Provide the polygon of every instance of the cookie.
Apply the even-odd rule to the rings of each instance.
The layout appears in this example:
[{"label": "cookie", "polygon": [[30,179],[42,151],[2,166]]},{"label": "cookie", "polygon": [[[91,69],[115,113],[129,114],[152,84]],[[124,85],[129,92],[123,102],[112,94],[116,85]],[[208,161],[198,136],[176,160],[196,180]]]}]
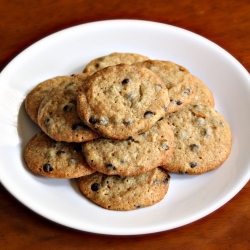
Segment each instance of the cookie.
[{"label": "cookie", "polygon": [[27,165],[32,172],[46,177],[55,178],[76,178],[87,175],[92,174],[94,171],[88,165],[85,160],[81,150],[81,145],[76,143],[57,142],[53,140],[44,133],[40,132],[33,136],[26,146],[24,153],[24,158]]},{"label": "cookie", "polygon": [[[39,113],[39,109],[42,109],[43,107],[47,102],[47,101],[61,90],[66,89],[64,88],[69,88],[76,83],[80,86],[80,85],[84,83],[85,80],[88,76],[88,74],[83,74],[74,74],[70,76],[64,76],[58,84],[53,86],[47,94],[45,95],[40,104],[38,111]],[[74,89],[74,86],[73,87]]]},{"label": "cookie", "polygon": [[194,84],[196,87],[196,94],[192,101],[191,102],[192,104],[196,104],[207,105],[212,107],[216,106],[215,105],[213,94],[206,84],[198,78],[196,76],[192,75]]},{"label": "cookie", "polygon": [[83,153],[89,166],[99,172],[109,175],[117,175],[128,176],[140,174],[151,170],[159,166],[166,164],[173,151],[174,145],[174,135],[172,130],[164,118],[163,120],[157,122],[151,129],[142,134],[135,137],[131,137],[126,140],[116,140],[101,138],[91,141],[82,144]]},{"label": "cookie", "polygon": [[146,207],[153,205],[159,202],[164,198],[167,193],[169,187],[170,181],[170,177],[167,172],[160,168],[157,168],[153,170],[140,175],[125,177],[117,176],[119,175],[110,176],[96,172],[88,176],[78,178],[78,184],[79,188],[83,195],[96,204],[104,208],[111,210],[121,210],[125,211],[130,210]]},{"label": "cookie", "polygon": [[25,99],[25,108],[27,113],[34,122],[38,124],[37,116],[40,105],[45,96],[51,91],[51,89],[60,84],[64,82],[70,82],[71,76],[58,76],[53,78],[52,78],[42,82],[33,88],[28,94]]},{"label": "cookie", "polygon": [[123,63],[126,64],[131,64],[149,59],[148,57],[143,55],[132,53],[119,53],[115,52],[108,55],[97,58],[89,62],[86,66],[83,71],[85,73],[93,73],[99,70],[109,66],[112,66]]},{"label": "cookie", "polygon": [[98,71],[89,77],[79,90],[78,95],[78,113],[81,119],[90,127],[104,137],[112,139],[124,140],[130,137],[134,137],[150,129],[159,119],[165,115],[169,104],[168,91],[160,78],[151,71],[145,68],[123,64],[120,64],[115,66],[111,66]]},{"label": "cookie", "polygon": [[193,79],[189,71],[185,68],[175,63],[169,61],[155,60],[149,60],[133,64],[135,65],[145,67],[149,69],[153,72],[159,76],[166,86],[169,92],[169,96],[170,102],[168,113],[174,112],[190,103],[194,97],[196,92],[196,88],[193,82]]},{"label": "cookie", "polygon": [[81,142],[91,140],[99,137],[99,134],[92,130],[85,124],[82,121],[79,117],[77,111],[77,99],[78,91],[79,87],[83,84],[88,75],[85,74],[79,74],[79,75],[72,77],[71,81],[62,88],[61,87],[55,91],[57,93],[43,103],[39,109],[38,116],[38,123],[41,128],[48,136],[57,141],[74,142],[80,143]]},{"label": "cookie", "polygon": [[165,118],[174,131],[175,139],[175,145],[173,153],[166,165],[162,167],[171,172],[175,172],[191,174],[201,174],[217,168],[228,158],[231,150],[232,140],[232,136],[229,124],[227,122],[220,113],[210,106],[200,105],[191,105],[191,104],[176,112],[169,114]]}]

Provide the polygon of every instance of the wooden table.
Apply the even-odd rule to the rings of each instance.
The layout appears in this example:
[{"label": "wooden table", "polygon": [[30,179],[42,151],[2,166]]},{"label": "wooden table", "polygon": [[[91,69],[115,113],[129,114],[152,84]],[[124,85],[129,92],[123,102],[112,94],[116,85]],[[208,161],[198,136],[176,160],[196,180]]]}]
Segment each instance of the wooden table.
[{"label": "wooden table", "polygon": [[[45,0],[41,1],[25,0],[12,1],[8,0],[0,0],[1,15],[0,28],[0,71],[4,68],[16,55],[28,46],[40,39],[59,30],[75,25],[99,20],[118,19],[139,19],[160,22],[181,27],[199,34],[213,41],[225,49],[241,62],[246,69],[250,72],[250,0],[186,0],[180,1],[170,0],[166,1],[160,0],[128,0],[124,1],[114,0],[78,0],[72,1],[68,0]],[[141,236],[109,236],[92,234],[78,231],[56,224],[41,217],[22,205],[6,191],[4,187],[0,184],[0,241],[1,249],[117,249],[151,249],[155,250],[164,249],[250,249],[250,181],[246,186],[230,201],[221,208],[204,218],[183,227],[164,232]]]}]

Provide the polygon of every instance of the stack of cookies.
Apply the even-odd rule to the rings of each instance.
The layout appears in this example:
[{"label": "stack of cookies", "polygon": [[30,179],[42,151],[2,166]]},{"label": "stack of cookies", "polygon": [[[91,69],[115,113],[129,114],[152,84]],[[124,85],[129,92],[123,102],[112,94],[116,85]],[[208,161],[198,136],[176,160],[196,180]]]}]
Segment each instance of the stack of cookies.
[{"label": "stack of cookies", "polygon": [[61,76],[49,79],[37,85],[27,96],[25,100],[26,111],[34,122],[39,125],[42,131],[33,137],[28,143],[25,149],[24,158],[31,171],[46,177],[61,178],[77,178],[80,191],[83,195],[96,204],[104,208],[114,210],[131,210],[152,205],[162,200],[167,193],[170,183],[169,172],[193,174],[201,174],[217,168],[226,160],[231,151],[232,137],[230,128],[226,120],[214,108],[214,101],[213,94],[203,82],[189,72],[186,68],[169,61],[151,60],[146,56],[129,53],[113,53],[89,62],[81,74],[69,76]]}]

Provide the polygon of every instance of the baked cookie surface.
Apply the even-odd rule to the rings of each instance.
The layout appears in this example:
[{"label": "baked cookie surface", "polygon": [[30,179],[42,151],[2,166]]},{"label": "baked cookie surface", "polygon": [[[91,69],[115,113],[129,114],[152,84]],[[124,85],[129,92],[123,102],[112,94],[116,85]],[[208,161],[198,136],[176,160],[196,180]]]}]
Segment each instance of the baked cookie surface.
[{"label": "baked cookie surface", "polygon": [[84,83],[88,76],[88,74],[82,74],[84,73],[79,74],[74,74],[70,76],[66,76],[62,77],[62,80],[56,85],[52,87],[50,91],[46,94],[40,104],[38,111],[39,114],[39,110],[43,108],[43,107],[47,102],[48,100],[58,93],[58,92],[67,88],[74,88],[74,85],[77,84],[79,88],[79,86]]},{"label": "baked cookie surface", "polygon": [[57,86],[62,83],[66,82],[70,82],[71,76],[58,76],[53,78],[46,80],[42,82],[36,86],[30,91],[26,97],[25,102],[25,107],[26,111],[30,117],[34,122],[38,124],[37,116],[40,105],[45,96],[51,91],[51,89]]},{"label": "baked cookie surface", "polygon": [[131,64],[150,59],[146,56],[134,53],[121,53],[115,52],[108,55],[97,58],[89,62],[86,66],[83,71],[85,73],[93,73],[99,70],[109,66],[112,66],[123,63],[126,64]]},{"label": "baked cookie surface", "polygon": [[78,184],[79,188],[83,195],[96,204],[104,208],[111,210],[132,210],[149,206],[153,205],[162,200],[165,196],[168,190],[170,181],[170,177],[168,173],[164,170],[160,168],[157,168],[149,172],[139,175],[123,177],[116,175],[110,176],[96,172],[88,176],[78,178]]},{"label": "baked cookie surface", "polygon": [[128,176],[140,174],[151,170],[159,166],[166,164],[172,154],[174,146],[174,135],[172,130],[165,119],[160,120],[149,130],[140,135],[122,141],[102,138],[87,142],[82,144],[83,153],[87,162],[88,162],[89,166],[99,172],[109,175],[117,175]]},{"label": "baked cookie surface", "polygon": [[57,141],[74,142],[81,142],[91,140],[99,137],[99,134],[92,130],[87,126],[82,121],[79,117],[77,111],[77,100],[78,90],[82,85],[87,77],[86,73],[73,77],[72,77],[70,82],[62,86],[56,88],[55,94],[51,95],[51,98],[46,98],[46,102],[43,101],[39,109],[38,116],[38,123],[42,130],[49,136],[53,139]]},{"label": "baked cookie surface", "polygon": [[148,60],[146,61],[140,62],[133,64],[135,65],[147,68],[159,76],[166,86],[169,92],[169,96],[170,102],[168,113],[174,112],[179,109],[189,104],[193,99],[196,93],[196,88],[193,82],[193,78],[187,69],[177,64],[170,61],[154,60]]},{"label": "baked cookie surface", "polygon": [[174,131],[175,139],[175,145],[173,153],[168,162],[168,163],[162,167],[171,172],[194,174],[201,174],[217,168],[228,158],[231,150],[232,140],[232,136],[229,124],[227,122],[220,113],[219,113],[210,106],[200,105],[191,105],[191,104],[176,112],[169,114],[165,118]]},{"label": "baked cookie surface", "polygon": [[27,165],[32,172],[46,177],[55,178],[76,178],[82,176],[88,175],[93,173],[95,171],[90,168],[85,160],[81,150],[81,145],[76,143],[57,142],[48,137],[44,132],[40,132],[32,137],[26,146],[24,154],[24,158]]},{"label": "baked cookie surface", "polygon": [[142,67],[120,64],[121,65],[111,66],[98,71],[88,78],[84,85],[79,89],[78,96],[78,113],[81,119],[90,127],[104,137],[113,139],[124,140],[131,136],[133,137],[151,128],[158,120],[164,116],[169,105],[168,91],[160,78],[151,71]]},{"label": "baked cookie surface", "polygon": [[196,76],[192,75],[194,84],[196,87],[196,94],[192,101],[191,102],[192,104],[196,104],[207,105],[212,107],[216,106],[215,105],[213,94],[206,84],[198,78]]}]

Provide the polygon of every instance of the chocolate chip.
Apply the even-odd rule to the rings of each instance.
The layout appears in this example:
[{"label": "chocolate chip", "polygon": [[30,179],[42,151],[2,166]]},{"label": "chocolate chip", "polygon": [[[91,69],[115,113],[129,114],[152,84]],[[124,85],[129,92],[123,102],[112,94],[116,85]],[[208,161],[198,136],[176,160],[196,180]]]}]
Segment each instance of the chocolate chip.
[{"label": "chocolate chip", "polygon": [[183,93],[186,95],[190,95],[190,90],[191,92],[190,88],[187,88]]},{"label": "chocolate chip", "polygon": [[68,106],[70,105],[65,105],[63,108],[64,113],[65,112],[69,112],[72,111],[72,107]]},{"label": "chocolate chip", "polygon": [[95,124],[99,121],[98,120],[97,118],[91,117],[89,120],[89,121],[91,124]]},{"label": "chocolate chip", "polygon": [[129,125],[133,122],[131,120],[127,120],[123,122],[125,126],[126,125]]},{"label": "chocolate chip", "polygon": [[65,150],[60,150],[58,151],[57,152],[58,157],[59,156],[67,153],[66,152]]},{"label": "chocolate chip", "polygon": [[204,130],[203,134],[206,136],[212,135],[213,131],[211,128],[208,128]]},{"label": "chocolate chip", "polygon": [[179,173],[185,175],[183,174],[188,174],[188,171],[180,170]]},{"label": "chocolate chip", "polygon": [[69,161],[69,162],[74,164],[78,162],[78,159],[76,158],[71,158]]},{"label": "chocolate chip", "polygon": [[117,168],[112,164],[107,164],[106,167],[107,170],[115,170]]},{"label": "chocolate chip", "polygon": [[131,136],[130,136],[126,139],[129,140],[134,141],[134,138]]},{"label": "chocolate chip", "polygon": [[157,86],[157,89],[161,90],[162,88],[163,87],[159,84],[155,85]]},{"label": "chocolate chip", "polygon": [[205,124],[205,122],[206,122],[204,118],[200,117],[196,120],[197,125],[201,126]]},{"label": "chocolate chip", "polygon": [[179,106],[183,104],[183,102],[182,101],[178,101],[175,103]]},{"label": "chocolate chip", "polygon": [[100,119],[100,124],[104,126],[106,126],[108,124],[108,120],[104,118]]},{"label": "chocolate chip", "polygon": [[99,68],[100,64],[99,66],[99,63],[96,63],[95,66],[97,68]]},{"label": "chocolate chip", "polygon": [[161,182],[165,185],[169,184],[168,183],[169,178],[167,177]]},{"label": "chocolate chip", "polygon": [[72,126],[72,130],[76,130],[81,129],[79,128],[83,125],[80,123],[74,123]]},{"label": "chocolate chip", "polygon": [[49,118],[47,118],[44,123],[47,127],[51,122]]},{"label": "chocolate chip", "polygon": [[129,78],[125,78],[122,82],[122,84],[127,84],[131,81],[130,80]]},{"label": "chocolate chip", "polygon": [[150,111],[146,111],[144,114],[145,119],[146,118],[150,118],[154,116],[154,112]]},{"label": "chocolate chip", "polygon": [[127,96],[127,98],[130,102],[133,98],[133,93],[128,93]]},{"label": "chocolate chip", "polygon": [[169,148],[169,146],[164,142],[162,143],[162,147],[164,150],[168,150]]},{"label": "chocolate chip", "polygon": [[193,168],[197,166],[199,164],[196,162],[191,162],[190,165],[191,168]]},{"label": "chocolate chip", "polygon": [[194,152],[200,151],[198,150],[200,149],[199,145],[195,144],[190,144],[192,145],[189,145],[190,150]]},{"label": "chocolate chip", "polygon": [[100,184],[96,183],[93,183],[91,186],[91,190],[95,192],[99,190],[100,188]]},{"label": "chocolate chip", "polygon": [[43,168],[44,173],[45,172],[49,172],[53,171],[53,167],[49,164],[48,163],[44,165]]},{"label": "chocolate chip", "polygon": [[159,180],[157,179],[156,178],[153,182],[154,185],[158,185],[159,184]]}]

